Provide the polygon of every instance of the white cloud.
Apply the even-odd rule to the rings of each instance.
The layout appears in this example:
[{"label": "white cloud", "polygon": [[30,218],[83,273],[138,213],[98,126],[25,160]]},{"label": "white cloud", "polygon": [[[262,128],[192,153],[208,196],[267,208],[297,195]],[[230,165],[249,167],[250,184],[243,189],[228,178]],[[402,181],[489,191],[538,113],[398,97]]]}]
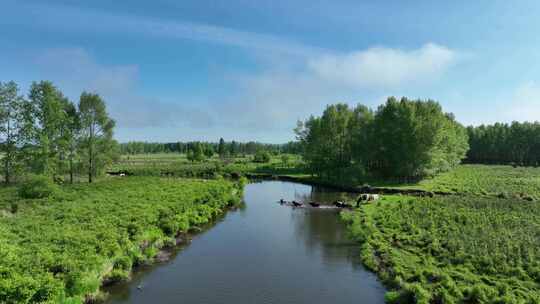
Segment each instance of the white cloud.
[{"label": "white cloud", "polygon": [[327,80],[352,86],[371,87],[393,87],[405,84],[430,80],[440,75],[456,61],[456,52],[444,46],[428,43],[418,49],[409,51],[389,48],[377,47],[342,55],[326,55],[309,60],[309,67],[319,76]]},{"label": "white cloud", "polygon": [[[297,119],[304,119],[313,114],[317,115],[322,112],[327,104],[342,102],[354,103],[359,102],[374,107],[386,100],[380,96],[403,95],[405,84],[408,89],[429,86],[429,82],[446,71],[456,59],[458,53],[443,46],[428,43],[418,49],[410,51],[385,48],[371,48],[346,55],[330,55],[309,57],[300,62],[295,60],[293,69],[281,66],[258,73],[234,78],[238,85],[237,91],[241,93],[234,96],[222,106],[220,118],[224,124],[230,124],[240,127],[267,131],[281,129],[292,130]],[[238,117],[237,113],[247,113]]]}]

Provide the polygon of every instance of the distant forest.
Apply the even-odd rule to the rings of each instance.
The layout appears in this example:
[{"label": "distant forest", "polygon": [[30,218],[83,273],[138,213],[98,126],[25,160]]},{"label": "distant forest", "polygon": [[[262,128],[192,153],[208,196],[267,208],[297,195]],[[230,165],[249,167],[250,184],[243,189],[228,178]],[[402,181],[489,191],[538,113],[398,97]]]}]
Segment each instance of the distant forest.
[{"label": "distant forest", "polygon": [[522,122],[524,123],[514,122],[510,124],[497,123],[492,125],[483,125],[476,127],[467,127],[470,148],[467,154],[466,162],[471,163],[494,164],[510,164],[520,166],[538,166],[540,163],[540,122]]},{"label": "distant forest", "polygon": [[120,144],[120,149],[122,154],[137,154],[160,153],[187,153],[194,150],[200,145],[204,151],[211,151],[222,156],[252,155],[260,151],[266,151],[275,154],[281,153],[294,154],[298,154],[302,151],[299,142],[291,142],[284,144],[268,144],[256,142],[248,142],[226,141],[222,139],[218,142],[203,142],[197,141],[161,143],[151,142],[133,141]]},{"label": "distant forest", "polygon": [[[521,166],[540,166],[540,122],[514,122],[509,124],[503,123],[497,123],[490,125],[470,126],[466,128],[467,143],[469,147],[462,162],[468,163],[512,165]],[[252,155],[259,151],[265,151],[275,154],[281,153],[294,154],[302,154],[305,148],[300,141],[293,141],[283,144],[268,144],[257,142],[239,142],[233,141],[224,142],[202,142],[196,141],[163,143],[135,141],[120,144],[121,154],[181,153],[187,153],[194,150],[197,145],[202,145],[204,151],[209,151],[230,156],[239,155]],[[338,137],[332,137],[332,141],[337,142]],[[359,140],[368,141],[367,137]]]}]

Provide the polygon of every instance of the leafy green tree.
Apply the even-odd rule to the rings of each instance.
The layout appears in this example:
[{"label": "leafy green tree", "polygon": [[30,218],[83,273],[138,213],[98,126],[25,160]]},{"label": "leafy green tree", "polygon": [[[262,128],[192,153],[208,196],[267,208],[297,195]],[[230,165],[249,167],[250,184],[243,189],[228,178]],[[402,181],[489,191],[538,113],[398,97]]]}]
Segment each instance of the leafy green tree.
[{"label": "leafy green tree", "polygon": [[205,155],[203,147],[201,143],[197,142],[196,142],[188,152],[187,155],[187,159],[192,162],[199,162],[204,160],[205,159]]},{"label": "leafy green tree", "polygon": [[50,81],[42,81],[38,83],[34,82],[31,86],[29,97],[30,101],[27,111],[33,122],[32,126],[32,141],[35,147],[33,161],[33,166],[36,172],[40,174],[44,174],[53,177],[60,173],[62,153],[66,150],[64,133],[63,135],[62,131],[67,120],[67,115],[65,109],[65,105],[68,101],[58,89]]},{"label": "leafy green tree", "polygon": [[237,142],[233,140],[231,143],[229,151],[230,156],[233,157],[237,155],[238,151],[238,144]]},{"label": "leafy green tree", "polygon": [[538,166],[540,163],[540,122],[522,122],[514,122],[510,124],[498,123],[491,125],[483,125],[476,127],[468,127],[467,132],[469,137],[470,149],[467,155],[467,161],[474,163],[497,164],[507,164],[531,166]]},{"label": "leafy green tree", "polygon": [[254,156],[254,160],[253,161],[257,163],[269,163],[271,159],[271,156],[269,152],[261,150],[262,151],[258,151]]},{"label": "leafy green tree", "polygon": [[352,169],[356,170],[356,174],[360,176],[365,176],[372,164],[372,159],[374,158],[373,151],[374,150],[371,137],[374,117],[373,111],[364,105],[358,105],[353,111],[352,115],[348,124],[348,138],[347,140],[350,144],[350,151],[351,155]]},{"label": "leafy green tree", "polygon": [[75,104],[70,102],[65,104],[65,110],[67,115],[67,119],[64,130],[64,137],[66,141],[67,151],[67,155],[69,170],[70,183],[74,183],[74,176],[76,168],[76,164],[79,160],[79,155],[78,150],[80,142],[81,128],[81,121],[80,114]]},{"label": "leafy green tree", "polygon": [[208,144],[207,143],[204,147],[204,154],[206,158],[212,158],[214,154],[214,149],[212,145]]},{"label": "leafy green tree", "polygon": [[288,154],[282,154],[281,157],[281,161],[283,165],[283,166],[287,167],[289,164],[290,159],[290,155]]},{"label": "leafy green tree", "polygon": [[368,150],[365,147],[367,140],[363,142],[367,137],[368,128],[371,121],[372,114],[366,107],[359,105],[356,109],[351,109],[345,104],[329,105],[320,117],[311,117],[304,122],[299,122],[295,131],[299,140],[302,145],[303,155],[306,162],[314,173],[326,179],[344,179],[348,177],[348,172],[355,162],[364,161],[368,157],[363,153]]},{"label": "leafy green tree", "polygon": [[433,101],[411,100],[403,98],[399,101],[392,97],[374,113],[367,107],[360,105],[351,109],[345,104],[328,105],[320,118],[312,116],[304,122],[299,122],[295,131],[300,144],[303,157],[312,172],[322,178],[341,181],[359,179],[368,175],[375,175],[387,178],[416,178],[448,170],[454,167],[463,159],[468,148],[466,129],[455,121],[453,115],[444,113],[439,104]]},{"label": "leafy green tree", "polygon": [[457,165],[464,157],[468,149],[468,139],[465,129],[455,121],[452,115],[444,113],[440,105],[434,101],[410,100],[403,98],[399,101],[391,96],[385,104],[379,107],[374,119],[372,141],[375,146],[374,159],[377,173],[385,177],[416,178],[449,170]]},{"label": "leafy green tree", "polygon": [[18,163],[19,157],[19,146],[24,143],[24,128],[23,113],[25,101],[23,97],[19,95],[16,82],[0,83],[0,159],[2,166],[4,181],[6,184],[10,183],[15,168]]},{"label": "leafy green tree", "polygon": [[218,148],[218,153],[220,158],[224,158],[226,154],[226,149],[225,142],[223,138],[220,138]]},{"label": "leafy green tree", "polygon": [[109,116],[107,112],[105,103],[99,95],[91,93],[83,92],[80,98],[79,106],[81,141],[82,154],[86,159],[88,178],[89,183],[92,183],[93,179],[113,158],[116,144],[112,137],[115,123]]}]

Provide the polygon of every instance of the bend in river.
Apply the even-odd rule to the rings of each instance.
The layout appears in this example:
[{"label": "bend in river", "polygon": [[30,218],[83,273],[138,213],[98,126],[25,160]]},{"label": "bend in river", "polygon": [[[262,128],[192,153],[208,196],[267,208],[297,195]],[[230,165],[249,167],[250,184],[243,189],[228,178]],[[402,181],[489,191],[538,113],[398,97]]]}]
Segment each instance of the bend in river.
[{"label": "bend in river", "polygon": [[306,201],[332,201],[339,198],[342,194],[315,187],[288,182],[267,181],[247,185],[245,191],[246,208],[229,213],[218,223],[207,231],[197,236],[190,245],[183,249],[169,262],[140,269],[135,273],[132,281],[114,286],[107,290],[111,295],[107,304],[128,303],[245,303],[368,303],[373,304],[384,303],[384,288],[375,275],[365,270],[361,264],[359,245],[346,238],[346,228],[337,215],[338,210],[307,208],[295,209],[275,203],[280,199]]}]

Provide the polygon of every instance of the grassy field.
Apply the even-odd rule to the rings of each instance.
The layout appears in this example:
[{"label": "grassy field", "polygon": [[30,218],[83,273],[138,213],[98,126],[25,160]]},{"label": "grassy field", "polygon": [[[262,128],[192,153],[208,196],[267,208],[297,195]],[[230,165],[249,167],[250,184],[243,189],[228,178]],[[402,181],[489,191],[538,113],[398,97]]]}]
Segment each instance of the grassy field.
[{"label": "grassy field", "polygon": [[426,190],[430,190],[446,191],[456,193],[478,195],[490,195],[519,196],[521,197],[530,196],[540,200],[540,168],[526,167],[497,166],[481,165],[462,165],[452,171],[442,174],[432,179],[428,179],[421,182],[417,185]]},{"label": "grassy field", "polygon": [[133,265],[151,262],[161,247],[176,244],[175,237],[180,233],[204,224],[225,211],[228,206],[239,204],[241,197],[241,187],[225,180],[187,180],[141,177],[110,178],[91,185],[85,184],[63,187],[51,197],[43,199],[20,199],[15,188],[0,188],[0,303],[81,303],[88,297],[100,297],[99,288],[103,282],[127,279]]},{"label": "grassy field", "polygon": [[394,188],[401,189],[418,189],[428,191],[437,191],[455,194],[498,197],[505,198],[519,198],[533,200],[540,200],[540,168],[528,167],[517,167],[497,165],[475,165],[467,164],[460,165],[452,171],[440,174],[434,177],[425,179],[415,183],[405,183],[382,181],[365,181],[373,186]]},{"label": "grassy field", "polygon": [[367,266],[376,272],[391,290],[387,295],[387,303],[540,303],[540,204],[537,200],[540,196],[540,168],[515,168],[506,166],[463,165],[453,171],[413,185],[400,185],[404,188],[420,188],[425,190],[451,192],[457,195],[429,198],[398,196],[385,196],[381,202],[362,206],[357,212],[342,214],[348,223],[352,234],[362,246],[362,259]]},{"label": "grassy field", "polygon": [[125,171],[138,176],[161,176],[166,175],[180,177],[198,177],[211,178],[223,175],[228,176],[232,174],[257,173],[276,174],[293,174],[302,173],[303,169],[300,157],[295,155],[288,155],[288,160],[285,164],[280,156],[272,156],[270,162],[266,163],[257,163],[253,161],[253,156],[238,156],[233,158],[221,159],[216,156],[201,162],[189,162],[184,154],[172,153],[165,153],[161,154],[123,155],[120,160],[111,167],[108,171]]},{"label": "grassy field", "polygon": [[[372,180],[358,181],[347,186],[360,186],[366,184],[378,187],[387,187],[401,189],[413,189],[469,195],[505,198],[519,198],[532,201],[540,200],[540,168],[491,165],[460,165],[454,170],[414,183],[407,184],[399,182]],[[315,178],[307,173],[305,166],[300,157],[296,155],[289,155],[288,163],[283,163],[280,156],[273,156],[269,163],[255,163],[252,156],[238,157],[224,160],[214,157],[201,162],[189,162],[183,154],[168,153],[166,154],[150,154],[122,156],[121,160],[111,167],[109,171],[126,171],[138,176],[154,176],[171,175],[181,177],[200,177],[211,178],[219,176],[229,176],[233,174],[263,174],[286,175],[292,176],[309,181]],[[327,182],[332,185],[332,180]]]}]

